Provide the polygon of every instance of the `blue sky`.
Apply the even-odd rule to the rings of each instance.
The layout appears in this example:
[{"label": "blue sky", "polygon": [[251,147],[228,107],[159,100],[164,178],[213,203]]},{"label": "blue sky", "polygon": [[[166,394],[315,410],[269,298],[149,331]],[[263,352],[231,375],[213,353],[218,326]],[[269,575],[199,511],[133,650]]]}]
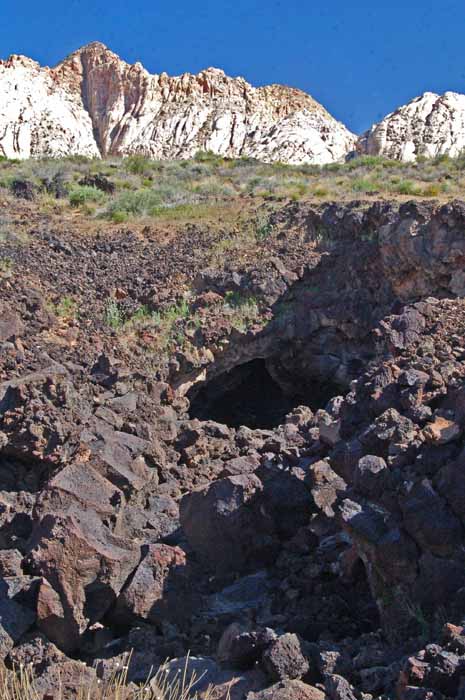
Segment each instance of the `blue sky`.
[{"label": "blue sky", "polygon": [[140,60],[149,71],[177,74],[187,71],[196,72],[208,66],[220,67],[233,76],[242,75],[255,85],[277,82],[298,87],[310,93],[334,115],[355,132],[360,132],[398,106],[427,90],[438,92],[453,90],[465,93],[465,0],[377,0],[353,2],[349,0],[270,0],[266,1],[184,0],[60,0],[8,2],[1,0],[0,57],[5,58],[11,53],[24,53],[47,65],[53,65],[79,46],[94,40],[102,41],[128,62]]}]

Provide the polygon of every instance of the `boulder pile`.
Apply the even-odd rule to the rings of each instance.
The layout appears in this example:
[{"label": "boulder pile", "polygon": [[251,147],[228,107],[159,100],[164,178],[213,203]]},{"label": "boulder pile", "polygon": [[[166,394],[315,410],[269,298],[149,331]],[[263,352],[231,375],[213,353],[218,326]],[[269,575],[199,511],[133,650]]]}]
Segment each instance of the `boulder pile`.
[{"label": "boulder pile", "polygon": [[[43,300],[55,272],[76,261],[77,281],[65,273],[59,282],[85,302],[101,268],[100,285],[111,279],[133,299],[147,300],[158,288],[168,295],[178,285],[169,248],[136,279],[132,271],[149,257],[147,247],[123,232],[114,241],[90,240],[85,251],[74,234],[37,232],[32,245],[13,252],[26,274],[1,280],[0,361],[0,656],[7,666],[32,663],[40,692],[54,698],[62,677],[69,694],[82,678],[107,678],[131,650],[129,681],[141,682],[165,663],[168,675],[187,665],[199,676],[199,694],[212,682],[219,697],[253,700],[446,700],[465,697],[465,404],[465,306],[462,269],[465,252],[465,204],[458,202],[443,206],[377,204],[369,208],[356,203],[313,210],[293,203],[275,214],[277,264],[267,277],[262,261],[233,263],[219,274],[191,265],[192,308],[204,308],[205,294],[216,297],[203,316],[198,354],[180,349],[166,363],[149,364],[149,357],[97,321],[102,301],[97,298],[87,318],[60,320]],[[211,381],[227,383],[241,365],[259,358],[287,396],[300,398],[278,426],[267,428],[236,427],[190,416],[190,400]],[[261,323],[241,333],[226,327],[215,309],[232,284],[243,290],[262,290]],[[104,270],[102,245],[106,256],[117,250],[115,269]],[[335,393],[329,398],[314,389],[325,384]],[[240,386],[247,393],[247,372]]]}]

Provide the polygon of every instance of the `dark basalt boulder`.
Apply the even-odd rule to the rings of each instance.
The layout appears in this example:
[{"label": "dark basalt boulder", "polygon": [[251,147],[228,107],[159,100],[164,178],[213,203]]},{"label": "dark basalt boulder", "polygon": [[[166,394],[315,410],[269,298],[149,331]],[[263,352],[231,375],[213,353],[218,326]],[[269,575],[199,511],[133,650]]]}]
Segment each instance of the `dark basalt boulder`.
[{"label": "dark basalt boulder", "polygon": [[213,570],[223,574],[232,571],[242,571],[253,563],[256,565],[266,552],[269,544],[267,537],[269,519],[260,512],[259,497],[264,488],[262,482],[254,474],[244,474],[218,480],[209,485],[184,496],[180,504],[180,519],[181,525],[186,534],[190,544],[201,560]]},{"label": "dark basalt boulder", "polygon": [[309,672],[309,664],[302,652],[301,642],[297,635],[288,633],[277,638],[264,653],[262,657],[262,664],[265,670],[273,681],[284,680],[299,680]]},{"label": "dark basalt boulder", "polygon": [[16,198],[31,201],[35,200],[36,194],[36,187],[32,182],[28,180],[19,179],[15,179],[11,182],[10,187],[11,191]]},{"label": "dark basalt boulder", "polygon": [[0,658],[4,659],[14,646],[28,630],[32,627],[36,620],[35,606],[39,581],[31,577],[21,576],[17,577],[5,577],[0,582]]},{"label": "dark basalt boulder", "polygon": [[88,175],[83,178],[79,179],[79,185],[84,186],[94,187],[99,190],[107,194],[113,194],[115,190],[115,184],[111,180],[101,173],[98,173],[94,175]]}]

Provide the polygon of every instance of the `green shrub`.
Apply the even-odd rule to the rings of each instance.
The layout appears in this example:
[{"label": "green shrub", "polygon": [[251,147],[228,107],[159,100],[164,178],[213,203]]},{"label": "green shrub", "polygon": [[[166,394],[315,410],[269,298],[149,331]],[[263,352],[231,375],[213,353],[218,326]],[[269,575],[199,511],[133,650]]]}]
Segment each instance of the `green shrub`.
[{"label": "green shrub", "polygon": [[322,186],[318,186],[313,189],[312,193],[314,196],[321,197],[326,197],[329,195],[329,191],[326,187]]},{"label": "green shrub", "polygon": [[242,308],[253,307],[257,306],[257,301],[255,297],[251,296],[247,296],[237,291],[227,291],[224,296],[224,300],[226,305],[231,308]]},{"label": "green shrub", "polygon": [[198,203],[196,204],[182,204],[175,206],[163,206],[155,207],[149,211],[151,217],[174,221],[188,219],[201,219],[215,211],[214,207],[211,205]]},{"label": "green shrub", "polygon": [[258,319],[259,315],[259,309],[258,300],[253,296],[245,296],[238,292],[229,291],[225,293],[224,301],[225,309],[229,311],[230,322],[233,327],[244,333],[250,325]]},{"label": "green shrub", "polygon": [[1,188],[10,189],[14,180],[16,179],[14,175],[5,175],[2,177],[0,177],[0,186]]},{"label": "green shrub", "polygon": [[11,159],[7,157],[3,156],[0,156],[0,164],[4,164],[6,167],[15,165],[19,165],[24,161],[22,161],[18,159]]},{"label": "green shrub", "polygon": [[116,211],[112,211],[109,217],[114,223],[123,223],[128,220],[128,216],[127,212],[118,210],[114,210]]},{"label": "green shrub", "polygon": [[247,183],[247,190],[251,193],[258,187],[264,187],[266,182],[266,178],[260,177],[255,176],[250,179]]},{"label": "green shrub", "polygon": [[133,190],[137,189],[137,185],[135,185],[133,181],[130,179],[115,178],[113,181],[117,190]]},{"label": "green shrub", "polygon": [[77,308],[77,304],[76,300],[69,296],[64,296],[58,303],[53,306],[53,311],[58,317],[63,318],[72,318],[76,317],[78,312]]},{"label": "green shrub", "polygon": [[115,199],[111,201],[106,211],[106,216],[112,219],[116,212],[118,216],[122,213],[129,214],[135,216],[140,216],[149,213],[153,208],[161,205],[162,201],[160,195],[155,191],[147,189],[132,191],[126,191],[122,193]]},{"label": "green shrub", "polygon": [[[87,165],[91,163],[97,159],[91,158],[87,156],[75,154],[76,155],[69,155],[62,159],[65,161],[67,161],[72,164],[79,165]],[[96,160],[100,163],[100,159]]]},{"label": "green shrub", "polygon": [[292,182],[294,183],[289,183],[292,188],[290,193],[290,197],[292,201],[297,201],[303,197],[307,193],[307,188],[305,184],[297,182]]},{"label": "green shrub", "polygon": [[400,161],[390,160],[381,156],[367,155],[361,155],[345,163],[343,167],[347,170],[354,170],[362,168],[367,168],[371,169],[376,168],[385,168],[398,167],[402,165]]},{"label": "green shrub", "polygon": [[0,258],[0,277],[8,277],[11,275],[14,265],[13,261],[11,258],[7,257],[5,258]]},{"label": "green shrub", "polygon": [[394,191],[399,194],[416,196],[421,194],[421,189],[418,184],[410,180],[402,180],[395,186]]},{"label": "green shrub", "polygon": [[123,164],[126,171],[133,174],[138,175],[144,175],[148,173],[152,170],[152,161],[148,158],[142,155],[135,155],[127,157],[123,160]]},{"label": "green shrub", "polygon": [[104,318],[106,324],[115,330],[120,328],[124,325],[125,315],[116,300],[110,298],[107,302],[105,307]]},{"label": "green shrub", "polygon": [[368,178],[356,178],[352,183],[352,190],[355,192],[370,193],[374,193],[380,191],[380,185],[378,182]]},{"label": "green shrub", "polygon": [[221,165],[224,161],[223,157],[217,154],[212,151],[198,151],[194,157],[194,161],[202,163],[208,163],[214,165]]},{"label": "green shrub", "polygon": [[451,159],[449,155],[445,154],[443,154],[436,156],[433,160],[433,164],[437,166],[438,165],[442,165],[446,164],[448,165],[452,163],[454,159]]},{"label": "green shrub", "polygon": [[142,305],[133,314],[130,319],[131,322],[140,322],[145,321],[152,318],[153,314],[150,309],[147,305]]},{"label": "green shrub", "polygon": [[74,186],[69,193],[69,199],[71,206],[76,207],[92,202],[97,203],[102,202],[105,198],[105,194],[98,189],[92,186]]},{"label": "green shrub", "polygon": [[188,318],[190,314],[190,307],[186,300],[184,299],[177,303],[169,306],[159,311],[153,312],[153,318],[157,325],[162,326],[166,325],[171,326],[177,321],[183,319]]},{"label": "green shrub", "polygon": [[215,178],[212,177],[199,183],[193,187],[193,191],[197,194],[203,197],[224,197],[233,196],[235,192],[234,188],[227,183],[223,183]]},{"label": "green shrub", "polygon": [[257,217],[255,236],[258,241],[261,241],[266,239],[272,234],[273,230],[273,226],[268,215],[262,214]]},{"label": "green shrub", "polygon": [[190,306],[184,298],[183,300],[154,312],[150,314],[151,321],[155,326],[157,331],[155,344],[161,349],[165,350],[174,344],[182,345],[185,338],[185,329],[184,324],[179,323],[186,320],[191,316]]},{"label": "green shrub", "polygon": [[347,168],[346,164],[342,163],[336,163],[330,163],[323,166],[322,165],[322,170],[326,173],[337,173],[346,170]]}]

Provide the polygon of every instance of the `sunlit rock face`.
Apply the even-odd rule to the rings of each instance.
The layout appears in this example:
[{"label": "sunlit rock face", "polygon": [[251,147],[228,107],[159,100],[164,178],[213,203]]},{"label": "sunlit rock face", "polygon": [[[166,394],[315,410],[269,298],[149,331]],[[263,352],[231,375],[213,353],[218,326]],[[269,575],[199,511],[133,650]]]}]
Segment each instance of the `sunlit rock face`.
[{"label": "sunlit rock face", "polygon": [[405,161],[413,161],[420,157],[432,158],[444,154],[454,157],[460,155],[465,147],[465,95],[447,91],[444,95],[427,92],[388,115],[380,122],[374,125],[359,140],[358,148],[359,152]]},{"label": "sunlit rock face", "polygon": [[91,157],[99,157],[99,151],[92,132],[92,122],[89,114],[84,108],[79,91],[72,91],[61,85],[52,71],[25,57],[13,55],[6,61],[0,61],[0,155],[12,158],[27,158],[33,156],[48,156],[57,157],[67,155],[79,154]]},{"label": "sunlit rock face", "polygon": [[231,157],[248,156],[265,161],[280,161],[288,163],[328,163],[341,160],[355,148],[356,138],[309,95],[299,90],[278,85],[254,88],[242,78],[229,78],[221,70],[210,68],[199,73],[170,77],[165,73],[150,75],[140,63],[130,65],[96,41],[75,52],[52,70],[22,56],[14,56],[0,63],[0,154],[9,157],[26,158],[31,156],[79,154],[87,156],[141,154],[160,159],[190,158],[200,149]]}]

